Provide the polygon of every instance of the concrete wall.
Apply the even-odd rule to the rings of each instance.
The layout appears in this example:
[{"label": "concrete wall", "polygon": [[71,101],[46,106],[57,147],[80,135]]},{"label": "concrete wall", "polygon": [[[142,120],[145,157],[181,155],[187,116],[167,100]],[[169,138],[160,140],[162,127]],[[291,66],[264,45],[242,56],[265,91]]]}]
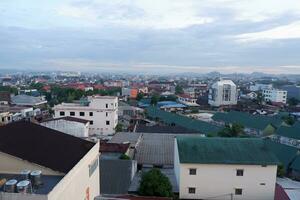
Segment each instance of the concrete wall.
[{"label": "concrete wall", "polygon": [[41,123],[40,125],[65,133],[78,137],[88,137],[89,131],[89,126],[85,124],[79,122],[69,121],[61,119],[62,120],[54,120]]},{"label": "concrete wall", "polygon": [[[99,176],[99,141],[80,161],[69,173],[65,175],[63,179],[58,183],[48,195],[48,200],[92,200],[100,194],[99,187],[100,189]],[[89,173],[90,166],[91,166],[96,162],[98,162],[98,165],[91,175]]]},{"label": "concrete wall", "polygon": [[37,165],[38,164],[31,163],[25,160],[6,154],[2,152],[0,152],[0,173],[10,174],[14,174],[19,172],[25,169],[34,170],[41,170],[44,175],[64,175],[64,174],[45,167]]},{"label": "concrete wall", "polygon": [[48,200],[46,195],[30,194],[13,193],[8,193],[0,192],[0,200]]},{"label": "concrete wall", "polygon": [[[207,199],[218,196],[218,199],[231,200],[231,194],[233,194],[233,199],[238,200],[273,200],[274,198],[275,187],[277,166],[268,166],[264,167],[259,165],[227,165],[205,164],[181,164],[179,169],[175,164],[175,173],[179,172],[180,188],[180,199]],[[189,175],[189,168],[197,168],[197,175]],[[236,176],[236,169],[244,169],[244,176]],[[188,187],[196,187],[196,194],[188,194]],[[242,195],[235,195],[235,188],[243,188]]]},{"label": "concrete wall", "polygon": [[[209,99],[208,103],[213,106],[232,105],[236,105],[237,103],[237,90],[236,85],[232,82],[227,82],[219,81],[221,82],[216,82],[216,83],[212,85],[209,91]],[[226,85],[230,85],[231,89],[230,87],[231,94],[230,92],[230,101],[224,101],[223,98],[223,94],[224,86]]]},{"label": "concrete wall", "polygon": [[[101,99],[97,98],[95,99],[91,99],[91,102],[89,106],[80,106],[72,104],[64,104],[58,105],[54,107],[55,114],[55,118],[64,117],[60,115],[61,110],[65,112],[65,116],[70,116],[70,112],[75,112],[75,116],[71,116],[74,117],[79,118],[91,121],[93,121],[93,124],[90,124],[89,134],[105,135],[114,134],[115,132],[115,128],[118,123],[118,98],[108,97]],[[84,116],[80,116],[80,112],[85,112]],[[88,115],[91,112],[93,112],[93,116]],[[109,121],[109,125],[106,124],[106,121]],[[107,103],[108,108],[105,107]]]}]

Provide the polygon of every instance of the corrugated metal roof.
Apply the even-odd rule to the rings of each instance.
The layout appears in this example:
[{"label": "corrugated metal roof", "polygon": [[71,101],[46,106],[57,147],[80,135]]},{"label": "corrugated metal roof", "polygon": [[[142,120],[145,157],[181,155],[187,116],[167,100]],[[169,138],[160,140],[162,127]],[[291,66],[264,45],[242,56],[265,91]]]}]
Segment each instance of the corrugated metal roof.
[{"label": "corrugated metal roof", "polygon": [[246,138],[209,138],[185,136],[179,136],[181,137],[176,137],[177,141],[180,162],[183,163],[213,164],[235,164],[258,165],[274,165],[280,163],[276,157],[267,147],[262,139]]},{"label": "corrugated metal roof", "polygon": [[229,112],[220,112],[215,114],[212,118],[213,120],[217,121],[221,121],[227,123],[239,123],[243,125],[248,128],[251,128],[259,130],[264,130],[267,126],[271,124],[276,127],[279,127],[282,123],[283,122],[280,118],[276,117],[272,117],[257,115],[253,115],[248,113],[235,111],[231,111]]},{"label": "corrugated metal roof", "polygon": [[296,123],[296,124],[290,127],[285,126],[281,126],[281,127],[277,129],[276,134],[282,136],[289,138],[296,139],[296,140],[300,140],[300,123]]},{"label": "corrugated metal roof", "polygon": [[147,115],[152,118],[157,118],[164,122],[168,124],[174,124],[192,130],[194,130],[200,133],[207,134],[211,133],[214,134],[221,130],[224,127],[220,127],[210,124],[210,123],[194,119],[173,113],[160,110],[154,107],[149,107],[145,110],[147,111]]}]

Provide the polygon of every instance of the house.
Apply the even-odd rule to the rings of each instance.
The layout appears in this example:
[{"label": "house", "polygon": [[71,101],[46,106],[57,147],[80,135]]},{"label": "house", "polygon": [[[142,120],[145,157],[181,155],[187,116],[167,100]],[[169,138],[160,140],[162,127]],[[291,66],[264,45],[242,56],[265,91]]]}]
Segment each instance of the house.
[{"label": "house", "polygon": [[57,118],[68,116],[74,117],[90,121],[89,135],[94,135],[101,136],[110,135],[115,133],[115,128],[118,123],[118,98],[111,96],[91,96],[85,99],[83,99],[77,103],[64,103],[54,106],[54,113],[55,111],[54,117]]},{"label": "house", "polygon": [[238,199],[244,200],[265,199],[274,200],[277,166],[279,162],[274,154],[267,148],[262,139],[238,138],[207,138],[191,136],[176,137],[174,145],[174,168],[176,177],[179,187],[179,199],[209,199],[216,198],[225,200]]},{"label": "house", "polygon": [[1,113],[0,111],[0,126],[3,125],[7,124],[13,121],[13,114],[9,112],[3,112]]},{"label": "house", "polygon": [[209,88],[208,103],[212,106],[218,107],[221,106],[225,106],[236,105],[238,96],[237,87],[231,80],[221,80],[211,85],[210,90]]},{"label": "house", "polygon": [[67,117],[56,118],[45,120],[40,123],[40,125],[59,131],[67,134],[72,135],[76,137],[84,138],[88,138],[89,136],[89,125],[90,121],[83,119],[67,116]]},{"label": "house", "polygon": [[11,96],[9,92],[1,91],[0,92],[0,105],[6,105],[11,103]]},{"label": "house", "polygon": [[74,200],[93,199],[100,194],[99,187],[99,143],[95,143],[91,142],[29,122],[19,121],[0,127],[0,181],[3,187],[0,187],[0,199],[3,200],[63,200],[70,199]]}]

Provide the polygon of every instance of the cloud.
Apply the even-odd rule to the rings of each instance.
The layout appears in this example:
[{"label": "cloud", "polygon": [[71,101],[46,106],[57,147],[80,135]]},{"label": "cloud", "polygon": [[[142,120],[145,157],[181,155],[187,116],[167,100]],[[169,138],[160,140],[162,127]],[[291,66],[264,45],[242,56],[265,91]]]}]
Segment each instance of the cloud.
[{"label": "cloud", "polygon": [[287,25],[276,27],[271,29],[258,32],[248,33],[241,34],[236,36],[237,40],[241,42],[250,42],[264,40],[273,40],[292,39],[300,39],[300,21],[298,21]]}]

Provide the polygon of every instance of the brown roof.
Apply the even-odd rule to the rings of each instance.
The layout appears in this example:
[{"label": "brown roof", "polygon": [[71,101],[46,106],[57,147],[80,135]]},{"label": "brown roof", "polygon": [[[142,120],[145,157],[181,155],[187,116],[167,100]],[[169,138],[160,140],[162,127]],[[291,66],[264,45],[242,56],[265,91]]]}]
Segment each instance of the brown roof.
[{"label": "brown roof", "polygon": [[5,153],[22,159],[51,169],[59,172],[68,173],[88,152],[95,144],[95,143],[84,140],[58,131],[54,130],[32,123],[23,121],[19,121],[0,127],[0,151]]},{"label": "brown roof", "polygon": [[100,147],[100,152],[103,153],[126,153],[130,145],[129,143],[125,144],[113,143],[109,143],[102,141],[101,140]]},{"label": "brown roof", "polygon": [[41,122],[45,122],[52,121],[63,120],[75,122],[86,124],[90,121],[88,120],[83,119],[67,116],[66,117],[56,118],[48,119]]},{"label": "brown roof", "polygon": [[11,101],[11,97],[9,92],[4,91],[0,91],[0,101],[6,101],[10,103]]}]

